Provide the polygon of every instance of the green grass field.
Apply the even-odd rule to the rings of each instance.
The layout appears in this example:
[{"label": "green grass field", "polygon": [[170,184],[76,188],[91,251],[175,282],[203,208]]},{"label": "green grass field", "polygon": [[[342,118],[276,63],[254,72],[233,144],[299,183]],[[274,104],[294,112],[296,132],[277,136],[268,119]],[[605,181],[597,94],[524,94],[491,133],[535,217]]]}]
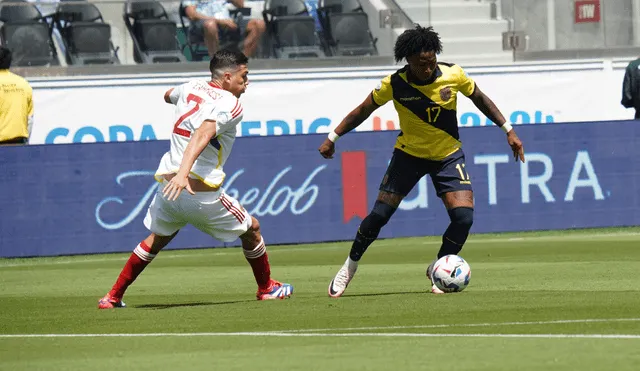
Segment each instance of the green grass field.
[{"label": "green grass field", "polygon": [[424,271],[439,247],[438,238],[414,238],[377,241],[364,256],[357,275],[343,298],[330,300],[327,295],[327,285],[346,257],[350,243],[269,247],[273,277],[293,284],[296,290],[291,300],[263,302],[255,301],[255,284],[249,267],[238,248],[162,252],[130,289],[124,299],[128,309],[98,311],[96,301],[108,291],[129,254],[115,254],[71,257],[0,260],[0,370],[85,370],[97,368],[127,370],[425,370],[450,368],[456,370],[640,370],[640,243],[640,228],[472,236],[461,254],[472,266],[471,285],[462,294],[430,295]]}]

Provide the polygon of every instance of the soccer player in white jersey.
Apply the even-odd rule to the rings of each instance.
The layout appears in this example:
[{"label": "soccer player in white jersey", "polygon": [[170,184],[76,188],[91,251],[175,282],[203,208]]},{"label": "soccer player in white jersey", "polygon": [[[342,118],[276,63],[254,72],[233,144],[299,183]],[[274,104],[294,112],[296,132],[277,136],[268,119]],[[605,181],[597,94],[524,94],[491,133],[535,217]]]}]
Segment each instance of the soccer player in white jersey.
[{"label": "soccer player in white jersey", "polygon": [[247,58],[243,53],[223,50],[216,52],[210,61],[211,81],[192,81],[167,91],[164,98],[167,103],[174,104],[176,117],[169,151],[162,158],[154,178],[161,183],[143,222],[152,233],[136,247],[121,272],[111,291],[99,301],[99,309],[125,307],[122,298],[126,290],[144,269],[186,224],[191,224],[200,230],[223,242],[231,242],[240,237],[242,244],[243,252],[253,271],[258,286],[257,300],[288,298],[294,292],[291,285],[271,279],[269,262],[258,220],[250,215],[235,199],[225,194],[222,184],[225,176],[223,166],[229,155],[236,136],[236,126],[242,121],[243,109],[238,99],[245,91],[248,84]]}]

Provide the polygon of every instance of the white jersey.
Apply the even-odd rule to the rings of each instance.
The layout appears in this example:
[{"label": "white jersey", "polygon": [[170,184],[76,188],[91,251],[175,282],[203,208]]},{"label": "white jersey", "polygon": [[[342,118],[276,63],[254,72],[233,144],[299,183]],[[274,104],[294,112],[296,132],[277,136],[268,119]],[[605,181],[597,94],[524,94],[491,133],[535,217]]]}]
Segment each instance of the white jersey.
[{"label": "white jersey", "polygon": [[243,109],[238,99],[231,93],[209,82],[201,81],[192,81],[174,88],[170,96],[170,100],[175,106],[175,118],[170,149],[162,158],[155,176],[156,180],[162,182],[162,174],[177,173],[180,167],[185,150],[193,133],[206,120],[216,120],[216,135],[206,147],[196,160],[190,172],[190,177],[196,178],[213,187],[220,187],[224,180],[225,174],[223,170],[223,166],[230,154],[236,135],[236,126],[241,122],[243,115]]}]

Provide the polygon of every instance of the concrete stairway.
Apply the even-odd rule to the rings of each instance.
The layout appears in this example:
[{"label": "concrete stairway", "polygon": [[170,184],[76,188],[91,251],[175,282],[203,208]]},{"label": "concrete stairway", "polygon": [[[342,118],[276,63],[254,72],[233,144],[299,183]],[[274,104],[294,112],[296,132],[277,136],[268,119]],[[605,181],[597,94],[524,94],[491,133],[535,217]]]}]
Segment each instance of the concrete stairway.
[{"label": "concrete stairway", "polygon": [[[468,0],[396,0],[398,4],[405,12],[413,22],[425,26],[431,25],[440,34],[443,45],[443,53],[438,59],[454,63],[508,63],[512,61],[511,51],[502,51],[502,33],[509,30],[507,20],[492,19],[490,1]],[[405,29],[398,29],[398,35]]]}]

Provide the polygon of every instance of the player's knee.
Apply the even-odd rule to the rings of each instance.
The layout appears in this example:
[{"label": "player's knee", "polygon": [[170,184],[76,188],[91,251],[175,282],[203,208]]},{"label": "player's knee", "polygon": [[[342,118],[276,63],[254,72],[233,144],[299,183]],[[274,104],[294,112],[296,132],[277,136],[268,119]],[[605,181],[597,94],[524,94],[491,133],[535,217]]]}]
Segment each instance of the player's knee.
[{"label": "player's knee", "polygon": [[473,223],[473,217],[474,209],[467,207],[459,207],[448,210],[448,211],[452,224],[454,224],[459,228],[463,229],[468,230],[470,229]]},{"label": "player's knee", "polygon": [[155,234],[157,233],[151,233],[143,242],[150,248],[149,252],[153,254],[157,254],[165,247],[166,247],[177,234],[180,231],[177,231],[171,235],[166,236]]},{"label": "player's knee", "polygon": [[240,237],[241,240],[249,242],[253,241],[257,241],[259,242],[261,236],[260,229],[260,223],[255,217],[251,216],[251,224],[245,233],[243,233]]},{"label": "player's knee", "polygon": [[260,232],[260,224],[258,220],[255,217],[251,216],[251,224],[248,230],[249,231],[254,234],[259,234]]},{"label": "player's knee", "polygon": [[387,224],[391,217],[395,213],[396,208],[380,201],[376,201],[372,210],[366,218],[362,221],[360,228],[360,232],[366,235],[375,234],[375,235]]}]

